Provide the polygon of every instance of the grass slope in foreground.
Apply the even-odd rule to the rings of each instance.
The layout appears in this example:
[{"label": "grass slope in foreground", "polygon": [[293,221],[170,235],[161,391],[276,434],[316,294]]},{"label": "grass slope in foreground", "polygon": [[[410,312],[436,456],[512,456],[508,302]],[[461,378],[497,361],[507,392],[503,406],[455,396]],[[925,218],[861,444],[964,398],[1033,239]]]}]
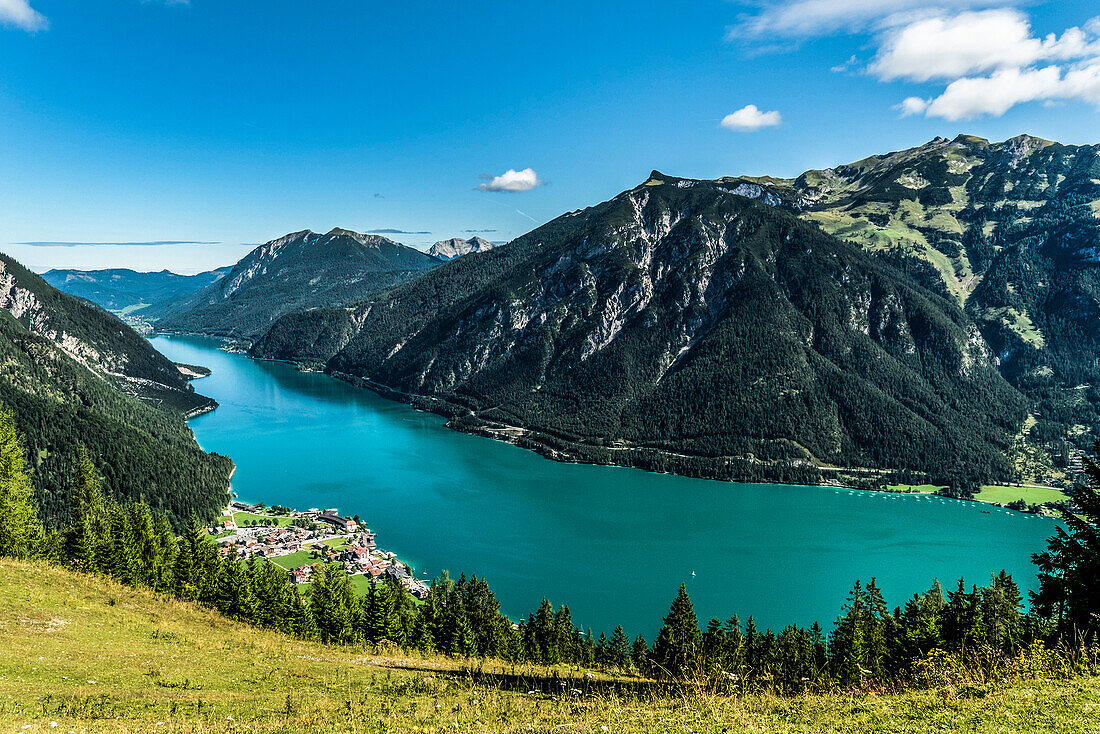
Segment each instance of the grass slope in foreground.
[{"label": "grass slope in foreground", "polygon": [[[209,610],[94,577],[83,576],[52,567],[0,559],[0,689],[0,728],[13,731],[110,732],[150,731],[351,732],[459,731],[468,732],[854,732],[1095,732],[1100,726],[1100,678],[1013,680],[996,689],[958,684],[897,695],[714,696],[694,693],[679,697],[600,692],[551,696],[527,695],[539,670],[524,668],[532,683],[514,688],[475,682],[473,674],[449,659],[370,655],[362,648],[342,649],[301,642],[230,621]],[[500,669],[486,662],[486,673]],[[559,671],[582,679],[579,672]]]}]

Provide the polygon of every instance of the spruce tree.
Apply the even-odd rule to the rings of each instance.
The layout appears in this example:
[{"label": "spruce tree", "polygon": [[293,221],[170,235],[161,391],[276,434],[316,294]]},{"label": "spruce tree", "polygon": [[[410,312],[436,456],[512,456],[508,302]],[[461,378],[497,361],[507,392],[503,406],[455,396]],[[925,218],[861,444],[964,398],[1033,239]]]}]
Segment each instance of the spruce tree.
[{"label": "spruce tree", "polygon": [[555,664],[560,662],[559,652],[554,627],[554,612],[551,604],[548,599],[543,599],[529,627],[530,627],[535,649],[534,661],[545,664]]},{"label": "spruce tree", "polygon": [[[1039,590],[1032,593],[1033,606],[1037,612],[1055,623],[1057,632],[1066,642],[1076,642],[1076,638],[1094,642],[1100,634],[1100,531],[1100,465],[1094,458],[1086,457],[1084,463],[1087,484],[1077,486],[1072,493],[1073,508],[1064,506],[1060,509],[1064,527],[1057,527],[1054,536],[1049,539],[1046,550],[1032,557],[1039,570]],[[1100,441],[1093,448],[1100,454]]]},{"label": "spruce tree", "polygon": [[106,543],[105,512],[101,477],[92,462],[85,447],[80,447],[78,455],[78,462],[74,482],[71,516],[64,535],[64,552],[69,563],[78,570],[91,573],[99,572],[106,555],[103,547]]},{"label": "spruce tree", "polygon": [[179,547],[177,538],[166,515],[160,512],[154,520],[155,551],[154,558],[154,565],[149,572],[152,588],[157,591],[164,592],[171,590],[175,587],[174,569],[179,552]]},{"label": "spruce tree", "polygon": [[22,441],[16,430],[13,413],[0,407],[0,555],[15,558],[28,558],[41,552],[44,536],[42,527],[38,520],[33,488],[26,465]]},{"label": "spruce tree", "polygon": [[713,674],[722,669],[724,663],[726,643],[726,634],[721,622],[718,618],[714,617],[709,622],[702,638],[702,652],[705,670],[709,674]]},{"label": "spruce tree", "polygon": [[124,584],[132,585],[140,582],[140,551],[137,538],[130,523],[127,510],[116,502],[111,502],[107,510],[107,526],[109,530],[106,546],[110,552],[106,569],[113,578]]},{"label": "spruce tree", "polygon": [[701,642],[697,618],[684,584],[680,588],[655,642],[653,655],[658,677],[670,677],[676,679],[689,679],[697,673],[701,648]]},{"label": "spruce tree", "polygon": [[625,670],[630,656],[630,643],[621,625],[615,628],[609,644],[609,663],[621,670]]},{"label": "spruce tree", "polygon": [[404,585],[392,579],[386,582],[386,588],[391,600],[393,612],[393,621],[387,633],[388,638],[400,646],[404,646],[410,643],[414,638],[414,632],[417,622],[417,605],[412,595]]},{"label": "spruce tree", "polygon": [[867,655],[867,642],[864,636],[865,628],[863,621],[867,615],[866,596],[861,583],[857,581],[845,604],[840,617],[836,620],[830,644],[830,660],[834,674],[841,684],[850,685],[861,682],[866,674],[864,665]]}]

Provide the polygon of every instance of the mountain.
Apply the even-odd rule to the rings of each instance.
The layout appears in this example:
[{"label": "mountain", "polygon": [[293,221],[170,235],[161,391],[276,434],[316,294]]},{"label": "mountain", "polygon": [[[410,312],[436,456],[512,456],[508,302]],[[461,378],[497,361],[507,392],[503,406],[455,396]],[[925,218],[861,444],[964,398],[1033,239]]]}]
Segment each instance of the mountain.
[{"label": "mountain", "polygon": [[196,513],[205,518],[225,502],[232,464],[228,459],[202,452],[183,418],[185,414],[212,409],[217,404],[195,392],[182,372],[129,327],[99,307],[59,291],[6,256],[0,257],[0,404],[13,411],[20,431],[24,434],[44,517],[53,522],[62,518],[68,506],[67,490],[78,448],[83,445],[109,474],[105,477],[108,490],[118,499],[145,497],[153,506],[167,510],[179,522]]},{"label": "mountain", "polygon": [[109,310],[127,314],[137,312],[158,302],[187,295],[207,286],[228,274],[230,268],[221,268],[195,275],[180,275],[167,270],[156,272],[139,272],[127,269],[83,270],[54,269],[42,274],[42,279],[59,290],[91,301]]},{"label": "mountain", "polygon": [[919,147],[870,158],[842,167],[808,172],[794,180],[768,180],[780,195],[801,201],[803,216],[836,236],[856,244],[907,271],[929,287],[957,301],[978,325],[1001,373],[1030,398],[1032,416],[1026,436],[1034,454],[1026,472],[1039,476],[1057,473],[1070,447],[1087,450],[1100,434],[1100,171],[1100,146],[1071,146],[1023,135],[997,144],[971,136],[939,138]]},{"label": "mountain", "polygon": [[490,242],[476,236],[469,239],[454,238],[437,242],[429,249],[428,254],[445,261],[451,260],[472,252],[484,252],[492,249],[494,245]]},{"label": "mountain", "polygon": [[258,247],[236,264],[224,278],[192,294],[161,303],[144,313],[160,330],[202,333],[249,340],[262,333],[281,315],[294,311],[351,302],[377,291],[400,284],[440,264],[439,260],[425,253],[379,236],[365,235],[337,228],[323,235],[308,231],[292,233]]},{"label": "mountain", "polygon": [[413,281],[353,305],[291,314],[280,319],[252,348],[252,356],[315,362],[336,375],[445,414],[455,428],[495,435],[564,459],[620,464],[722,478],[816,481],[830,470],[913,470],[954,482],[1010,477],[1013,469],[1006,455],[1026,415],[1026,401],[997,372],[977,326],[954,297],[921,284],[891,263],[800,218],[808,195],[794,186],[755,179],[688,180],[653,173],[649,180],[601,205],[564,215],[510,243],[474,258],[460,258]]}]

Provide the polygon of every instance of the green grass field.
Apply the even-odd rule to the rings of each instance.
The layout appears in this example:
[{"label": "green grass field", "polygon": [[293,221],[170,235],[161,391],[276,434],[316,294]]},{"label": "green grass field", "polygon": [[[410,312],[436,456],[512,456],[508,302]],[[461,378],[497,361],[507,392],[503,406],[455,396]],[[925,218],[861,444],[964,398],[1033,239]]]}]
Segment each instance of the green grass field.
[{"label": "green grass field", "polygon": [[119,316],[127,316],[132,314],[137,311],[147,308],[150,304],[142,303],[128,305],[117,312]]},{"label": "green grass field", "polygon": [[292,525],[293,518],[270,515],[263,515],[246,512],[234,512],[234,520],[239,526],[244,527],[246,523],[250,524],[258,520],[264,520],[269,525],[273,520],[275,525],[280,527]]},{"label": "green grass field", "polygon": [[[732,697],[699,692],[637,693],[596,690],[574,694],[568,688],[587,689],[582,671],[560,669],[555,672],[574,679],[559,695],[533,694],[550,670],[485,662],[479,672],[515,674],[489,683],[477,670],[451,660],[360,648],[335,648],[301,642],[232,622],[200,607],[51,567],[0,560],[0,721],[0,730],[16,732],[245,732],[267,734],[315,731],[336,734],[375,732],[558,732],[580,734],[607,732],[800,734],[966,732],[974,734],[1083,734],[1100,730],[1100,678],[1052,679],[1029,677],[1007,680],[995,687],[962,682],[898,694],[867,690],[782,697],[766,694]],[[597,682],[612,679],[597,671]]]},{"label": "green grass field", "polygon": [[1051,502],[1059,502],[1066,499],[1066,495],[1058,489],[1043,487],[1019,486],[1021,487],[988,485],[982,487],[976,498],[981,501],[1007,504],[1022,499],[1030,505]]},{"label": "green grass field", "polygon": [[297,552],[286,555],[277,556],[267,559],[272,563],[286,570],[290,570],[307,564],[311,564],[319,560],[314,556],[312,550],[307,548]]}]

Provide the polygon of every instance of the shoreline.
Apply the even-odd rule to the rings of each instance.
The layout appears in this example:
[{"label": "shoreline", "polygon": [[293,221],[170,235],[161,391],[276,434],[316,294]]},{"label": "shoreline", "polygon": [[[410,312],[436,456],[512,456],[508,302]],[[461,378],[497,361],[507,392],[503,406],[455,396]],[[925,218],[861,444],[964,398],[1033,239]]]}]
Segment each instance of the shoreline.
[{"label": "shoreline", "polygon": [[[812,481],[809,474],[856,472],[882,475],[892,470],[829,467],[823,468],[806,461],[786,462],[778,466],[804,475],[800,477],[777,478],[766,474],[751,478],[732,476],[715,476],[714,467],[724,464],[729,469],[736,461],[752,466],[764,466],[763,462],[735,457],[701,457],[644,447],[598,447],[566,441],[538,431],[504,424],[491,425],[483,423],[461,425],[455,421],[465,409],[454,405],[442,398],[403,392],[365,378],[333,370],[314,368],[303,369],[304,364],[291,360],[256,357],[241,349],[226,349],[231,353],[242,355],[252,361],[292,365],[300,372],[316,373],[371,392],[385,399],[445,418],[443,426],[456,432],[488,438],[536,453],[551,461],[581,465],[625,468],[685,478],[741,484],[767,484],[903,495],[922,494],[1008,509],[1050,519],[1051,515],[1012,508],[1008,504],[971,498],[952,497],[934,492],[901,491],[846,483],[839,478],[835,481]],[[591,460],[568,449],[587,448],[605,449],[609,456],[629,454],[631,459],[642,459],[656,456],[676,462],[697,462],[698,471],[677,471],[675,467],[659,469],[638,460],[624,462]],[[198,333],[169,332],[165,331],[153,335],[196,337],[220,342],[222,348],[235,342],[232,338]],[[1031,486],[1021,482],[1006,482],[997,486]],[[187,419],[216,409],[216,405]],[[644,452],[650,457],[637,456]]]}]

